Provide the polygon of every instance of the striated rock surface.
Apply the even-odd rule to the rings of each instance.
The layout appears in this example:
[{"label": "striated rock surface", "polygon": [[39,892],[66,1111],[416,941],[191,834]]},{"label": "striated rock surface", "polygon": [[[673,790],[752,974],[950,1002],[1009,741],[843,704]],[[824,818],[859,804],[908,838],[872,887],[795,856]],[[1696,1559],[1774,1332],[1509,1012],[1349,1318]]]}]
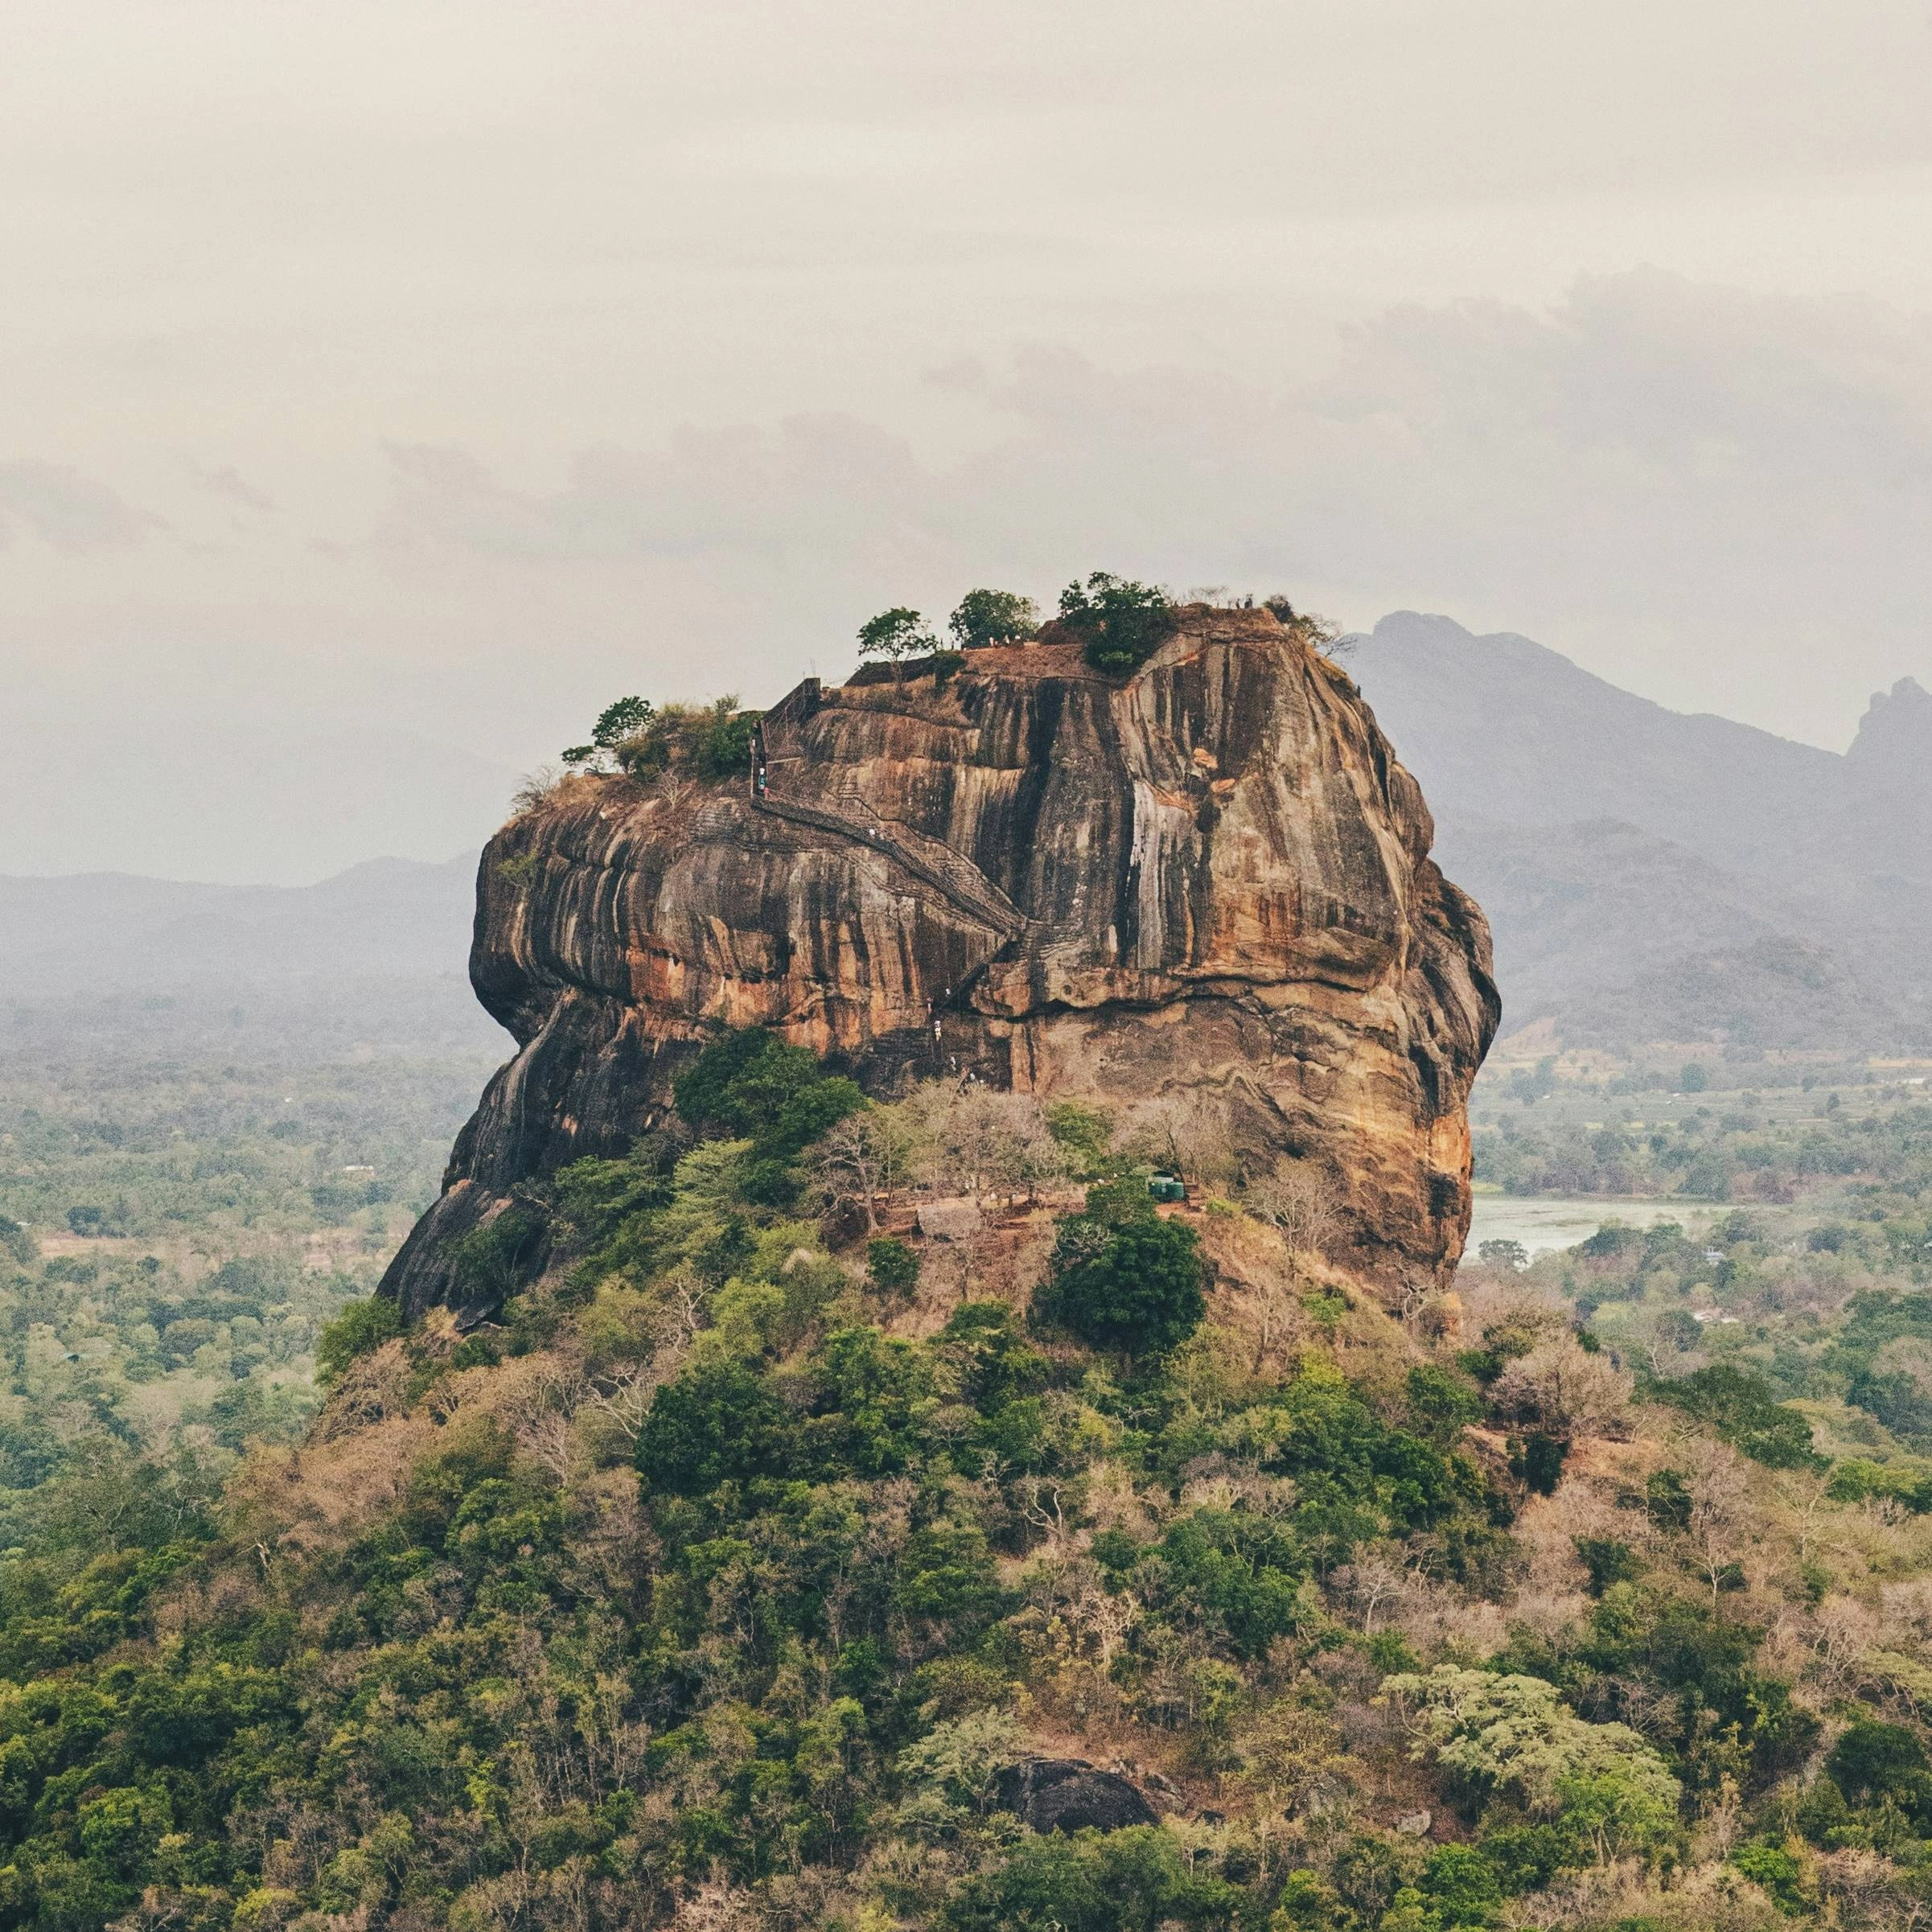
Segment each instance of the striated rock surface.
[{"label": "striated rock surface", "polygon": [[471,976],[481,1001],[521,1042],[456,1143],[442,1195],[397,1257],[382,1285],[413,1316],[450,1294],[450,1244],[501,1208],[516,1185],[585,1154],[616,1153],[664,1115],[675,1072],[720,1028],[760,1023],[838,1061],[875,1095],[939,1073],[1118,1106],[1169,1095],[1212,1106],[1250,1163],[1311,1162],[1341,1208],[1333,1260],[1386,1293],[1453,1267],[1467,1231],[1469,1144],[1464,1101],[1498,1018],[1483,915],[1429,861],[1430,815],[1350,680],[1264,612],[1188,606],[1157,654],[1124,681],[1093,672],[1069,640],[974,652],[956,676],[868,672],[843,688],[804,683],[765,719],[766,795],[745,781],[659,791],[617,779],[576,783],[499,832],[481,862]]}]

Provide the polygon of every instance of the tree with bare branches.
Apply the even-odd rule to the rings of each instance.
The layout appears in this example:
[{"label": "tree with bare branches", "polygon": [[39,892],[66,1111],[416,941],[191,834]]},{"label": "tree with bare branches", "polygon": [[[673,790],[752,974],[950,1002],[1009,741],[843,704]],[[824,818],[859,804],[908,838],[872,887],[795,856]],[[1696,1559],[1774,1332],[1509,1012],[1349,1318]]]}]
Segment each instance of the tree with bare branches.
[{"label": "tree with bare branches", "polygon": [[1741,1459],[1724,1445],[1703,1445],[1694,1470],[1685,1478],[1690,1506],[1685,1535],[1696,1556],[1699,1568],[1710,1585],[1713,1605],[1743,1550],[1743,1529],[1748,1513],[1749,1482]]},{"label": "tree with bare branches", "polygon": [[997,1195],[1011,1200],[1024,1192],[1030,1200],[1067,1172],[1064,1153],[1048,1128],[1043,1108],[1031,1095],[997,1092],[976,1083],[959,1091],[932,1082],[905,1102],[902,1118],[911,1145],[911,1160],[923,1179],[941,1193]]},{"label": "tree with bare branches", "polygon": [[1539,1424],[1552,1436],[1562,1439],[1619,1433],[1626,1427],[1633,1379],[1601,1354],[1587,1351],[1571,1336],[1544,1342],[1507,1365],[1491,1389],[1491,1400],[1498,1408]]},{"label": "tree with bare branches", "polygon": [[812,1174],[820,1198],[833,1210],[854,1206],[862,1213],[867,1236],[877,1232],[882,1202],[905,1183],[912,1149],[911,1136],[894,1109],[869,1107],[855,1111],[835,1124],[818,1142],[812,1157]]},{"label": "tree with bare branches", "polygon": [[1243,1200],[1251,1212],[1279,1228],[1290,1251],[1317,1256],[1325,1254],[1339,1231],[1339,1219],[1332,1183],[1308,1164],[1283,1159],[1267,1174],[1250,1183]]}]

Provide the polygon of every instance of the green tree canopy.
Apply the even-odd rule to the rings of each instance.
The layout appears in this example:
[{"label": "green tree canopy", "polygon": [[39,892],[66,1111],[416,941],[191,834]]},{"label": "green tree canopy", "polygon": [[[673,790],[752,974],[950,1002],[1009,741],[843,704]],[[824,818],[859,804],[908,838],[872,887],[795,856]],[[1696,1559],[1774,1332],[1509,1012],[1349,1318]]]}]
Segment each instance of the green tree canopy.
[{"label": "green tree canopy", "polygon": [[747,769],[750,746],[763,713],[742,709],[737,694],[726,694],[704,704],[668,703],[660,707],[637,696],[620,699],[601,713],[589,743],[569,748],[562,754],[563,763],[577,769],[606,774],[617,770],[639,781],[647,781],[667,772],[679,772],[709,781],[741,775]]},{"label": "green tree canopy", "polygon": [[1121,676],[1133,670],[1149,657],[1173,629],[1173,606],[1165,590],[1095,571],[1082,583],[1077,580],[1062,592],[1059,605],[1060,620],[1083,641],[1087,661],[1097,668]]},{"label": "green tree canopy", "polygon": [[848,1078],[830,1075],[809,1049],[786,1044],[763,1027],[730,1031],[708,1046],[674,1084],[674,1100],[681,1118],[699,1132],[725,1135],[750,1141],[751,1169],[748,1182],[753,1200],[783,1205],[796,1193],[788,1169],[802,1151],[843,1118],[868,1104],[857,1084]]},{"label": "green tree canopy", "polygon": [[919,610],[906,606],[894,606],[869,619],[860,628],[858,637],[862,657],[886,659],[899,666],[906,659],[927,655],[938,648],[937,641]]},{"label": "green tree canopy", "polygon": [[1066,1329],[1095,1346],[1134,1357],[1165,1353],[1190,1335],[1204,1313],[1203,1267],[1194,1231],[1181,1221],[1163,1219],[1155,1213],[1142,1185],[1132,1181],[1093,1188],[1087,1211],[1062,1221],[1050,1276],[1034,1302],[1043,1321]]},{"label": "green tree canopy", "polygon": [[948,620],[951,634],[960,648],[968,650],[1016,642],[1030,637],[1038,627],[1038,611],[1032,601],[1016,593],[978,587],[966,593]]},{"label": "green tree canopy", "polygon": [[1826,1462],[1815,1452],[1810,1424],[1799,1410],[1777,1403],[1774,1391],[1762,1376],[1729,1363],[1718,1363],[1701,1370],[1687,1378],[1656,1383],[1650,1391],[1655,1399],[1685,1410],[1753,1460],[1774,1469],[1823,1469]]},{"label": "green tree canopy", "polygon": [[356,1360],[370,1353],[401,1332],[403,1326],[399,1306],[393,1298],[373,1297],[347,1301],[318,1338],[315,1351],[318,1375],[324,1382],[336,1378]]},{"label": "green tree canopy", "polygon": [[1926,1753],[1916,1733],[1900,1725],[1874,1720],[1860,1720],[1852,1724],[1833,1748],[1826,1767],[1842,1792],[1856,1803],[1876,1803],[1886,1797],[1909,1798],[1924,1788],[1927,1768]]},{"label": "green tree canopy", "polygon": [[1585,1723],[1563,1703],[1555,1687],[1542,1679],[1441,1664],[1425,1674],[1404,1674],[1385,1679],[1383,1694],[1404,1700],[1412,1712],[1412,1755],[1420,1761],[1431,1756],[1482,1794],[1519,1801],[1534,1816],[1552,1820],[1576,1843],[1589,1845],[1598,1858],[1642,1853],[1659,1844],[1675,1826],[1681,1788],[1656,1751],[1625,1724]]},{"label": "green tree canopy", "polygon": [[615,753],[617,747],[643,730],[654,717],[656,709],[650,701],[634,694],[619,699],[606,707],[597,719],[590,743],[566,749],[561,754],[564,763],[574,767],[587,766]]}]

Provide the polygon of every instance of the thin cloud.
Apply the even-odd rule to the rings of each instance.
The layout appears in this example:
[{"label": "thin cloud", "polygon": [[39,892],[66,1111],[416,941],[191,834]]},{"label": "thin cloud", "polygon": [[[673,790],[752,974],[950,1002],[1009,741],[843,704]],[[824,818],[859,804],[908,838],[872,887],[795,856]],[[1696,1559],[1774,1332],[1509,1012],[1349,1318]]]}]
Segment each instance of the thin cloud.
[{"label": "thin cloud", "polygon": [[1011,570],[1060,574],[1091,557],[1179,580],[1313,579],[1381,602],[1417,584],[1433,604],[1523,602],[1598,622],[1640,606],[1686,621],[1852,610],[1888,624],[1932,600],[1932,324],[1876,304],[1757,297],[1646,271],[1589,280],[1548,311],[1493,302],[1398,309],[1340,339],[1327,368],[1275,384],[1170,364],[1117,370],[1061,345],[1027,345],[956,394],[982,417],[978,450],[943,463],[923,459],[915,437],[849,416],[795,417],[775,425],[687,425],[648,449],[604,443],[578,452],[560,490],[524,491],[459,450],[395,449],[392,528],[409,540],[562,564],[585,558],[815,555],[829,569],[876,557],[882,537],[935,557],[999,557]]},{"label": "thin cloud", "polygon": [[236,466],[209,466],[183,453],[176,458],[180,468],[200,490],[240,508],[261,513],[274,513],[281,506],[269,495],[253,483]]},{"label": "thin cloud", "polygon": [[934,487],[906,440],[877,425],[841,416],[791,417],[770,429],[742,424],[679,428],[657,448],[640,451],[606,442],[577,452],[563,487],[553,491],[524,491],[502,481],[471,452],[450,446],[387,445],[393,495],[380,539],[402,547],[454,545],[505,558],[565,562],[624,557],[668,559],[748,551],[771,557],[828,543],[847,547],[876,532],[882,520],[931,523]]},{"label": "thin cloud", "polygon": [[132,508],[113,490],[65,466],[31,458],[0,462],[0,531],[10,534],[10,526],[23,527],[43,542],[62,551],[76,552],[132,544],[158,526],[158,520]]}]

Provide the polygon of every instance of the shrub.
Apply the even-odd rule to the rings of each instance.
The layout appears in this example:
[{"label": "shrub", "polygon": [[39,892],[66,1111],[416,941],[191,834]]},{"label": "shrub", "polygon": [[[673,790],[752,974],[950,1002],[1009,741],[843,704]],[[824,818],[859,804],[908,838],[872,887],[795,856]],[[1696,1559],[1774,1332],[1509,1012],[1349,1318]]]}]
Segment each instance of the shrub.
[{"label": "shrub", "polygon": [[691,759],[697,776],[709,781],[741,776],[748,771],[751,748],[763,713],[755,710],[738,710],[735,697],[718,700],[706,713],[701,713],[692,738]]},{"label": "shrub", "polygon": [[315,1357],[319,1379],[326,1383],[335,1379],[357,1359],[372,1353],[403,1330],[401,1309],[393,1299],[374,1297],[345,1303],[334,1320],[323,1330],[316,1342]]},{"label": "shrub", "polygon": [[1173,629],[1173,608],[1165,592],[1159,589],[1095,571],[1082,585],[1078,580],[1062,592],[1059,605],[1060,620],[1083,643],[1087,660],[1096,668],[1120,676],[1130,672],[1146,660]]},{"label": "shrub", "polygon": [[1819,1774],[1802,1788],[1792,1814],[1794,1826],[1811,1843],[1822,1845],[1832,1843],[1832,1834],[1845,1826],[1850,1819],[1850,1810],[1840,1790],[1828,1774]]},{"label": "shrub", "polygon": [[741,710],[736,694],[726,694],[705,707],[666,705],[640,733],[620,745],[616,754],[619,764],[634,779],[647,780],[656,776],[684,774],[701,779],[714,780],[743,775],[748,770],[750,745],[763,713]]},{"label": "shrub", "polygon": [[1182,1222],[1159,1219],[1138,1184],[1131,1181],[1094,1189],[1087,1212],[1062,1220],[1049,1280],[1035,1300],[1041,1317],[1094,1346],[1132,1356],[1166,1353],[1191,1334],[1205,1313],[1202,1265],[1195,1231]]},{"label": "shrub", "polygon": [[[558,795],[575,773],[560,771],[556,767],[541,766],[525,775],[513,791],[510,803],[510,818],[514,820],[539,810]],[[519,861],[508,860],[498,867],[500,875],[513,879],[521,875],[509,869]],[[522,869],[525,875],[532,865],[525,865]]]},{"label": "shrub", "polygon": [[908,1243],[896,1236],[882,1236],[867,1243],[867,1274],[873,1288],[881,1294],[896,1297],[910,1294],[916,1285],[920,1271],[920,1258]]},{"label": "shrub", "polygon": [[1031,636],[1038,626],[1038,610],[1030,600],[1017,594],[983,588],[968,590],[949,619],[949,631],[961,650],[970,650],[1020,641]]},{"label": "shrub", "polygon": [[709,782],[742,775],[748,771],[750,750],[763,713],[741,709],[737,695],[727,694],[701,706],[673,703],[658,707],[638,697],[620,700],[601,713],[590,743],[570,748],[561,755],[572,770],[606,774],[618,771],[640,783],[675,774]]}]

